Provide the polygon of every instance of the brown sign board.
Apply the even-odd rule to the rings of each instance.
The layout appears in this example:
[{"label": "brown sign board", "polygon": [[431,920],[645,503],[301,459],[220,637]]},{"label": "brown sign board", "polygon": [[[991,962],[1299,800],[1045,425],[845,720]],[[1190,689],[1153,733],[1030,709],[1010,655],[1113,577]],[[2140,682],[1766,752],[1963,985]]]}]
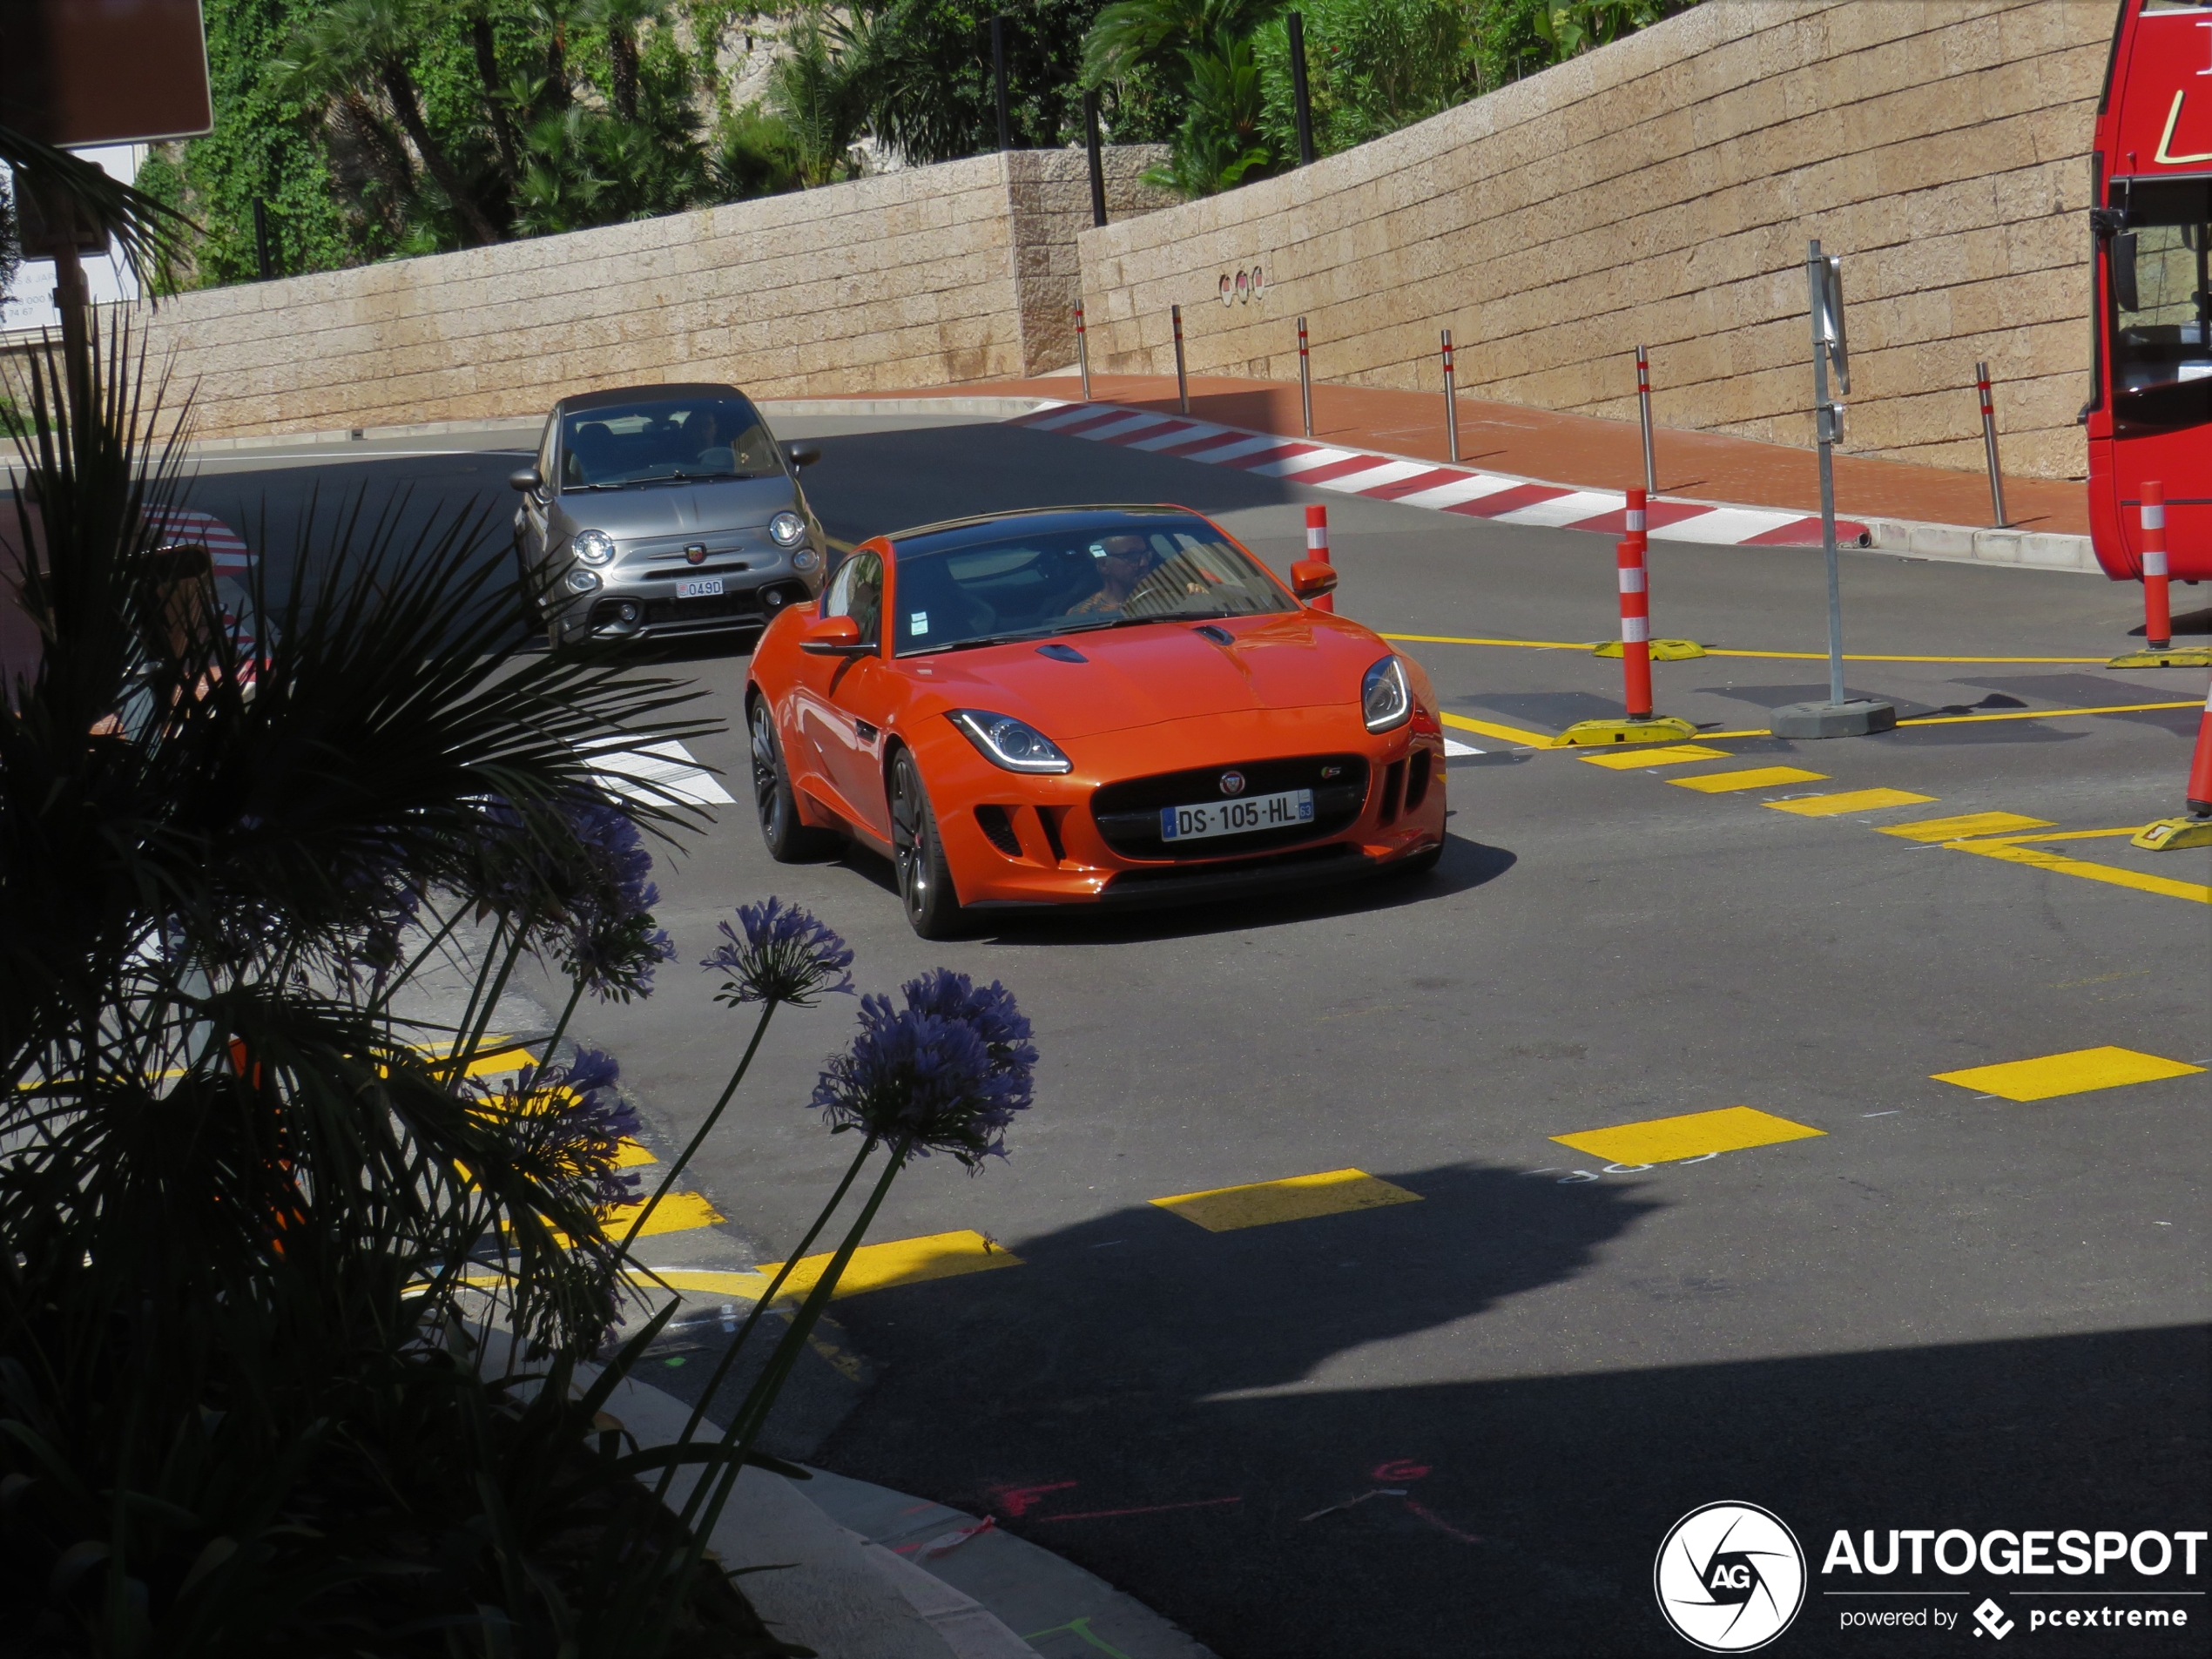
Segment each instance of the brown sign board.
[{"label": "brown sign board", "polygon": [[75,148],[159,140],[206,133],[212,125],[204,25],[199,0],[0,0],[0,123],[58,147]]}]

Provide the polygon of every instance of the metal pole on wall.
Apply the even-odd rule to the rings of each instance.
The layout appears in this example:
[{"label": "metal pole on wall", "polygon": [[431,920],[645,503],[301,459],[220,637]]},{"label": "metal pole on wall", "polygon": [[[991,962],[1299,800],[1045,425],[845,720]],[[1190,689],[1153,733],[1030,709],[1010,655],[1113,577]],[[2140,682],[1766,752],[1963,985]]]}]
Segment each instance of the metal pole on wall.
[{"label": "metal pole on wall", "polygon": [[1648,497],[1657,494],[1648,353],[1646,347],[1640,344],[1635,348],[1636,374],[1644,475],[1644,487]]},{"label": "metal pole on wall", "polygon": [[1174,352],[1180,412],[1186,416],[1190,412],[1186,368],[1183,325],[1179,304],[1170,307]]},{"label": "metal pole on wall", "polygon": [[1087,402],[1092,398],[1090,373],[1088,359],[1086,328],[1083,307],[1079,304],[1074,309],[1074,320],[1082,396]]},{"label": "metal pole on wall", "polygon": [[1092,210],[1095,227],[1103,227],[1109,223],[1103,166],[1102,144],[1096,90],[1086,90],[1082,95],[1082,107],[1086,132]]},{"label": "metal pole on wall", "polygon": [[1828,613],[1830,698],[1826,705],[1809,703],[1787,705],[1772,711],[1770,729],[1776,738],[1856,737],[1895,727],[1895,706],[1875,699],[1846,700],[1844,684],[1839,559],[1836,530],[1832,448],[1841,438],[1843,408],[1830,397],[1830,368],[1833,366],[1838,391],[1849,393],[1848,362],[1843,307],[1840,260],[1823,255],[1818,239],[1810,241],[1806,263],[1813,367],[1814,398]]},{"label": "metal pole on wall", "polygon": [[1009,111],[1003,35],[1003,15],[995,13],[991,21],[991,35],[998,132],[998,147],[1002,152],[1013,148]]},{"label": "metal pole on wall", "polygon": [[1302,14],[1293,10],[1286,17],[1288,47],[1294,105],[1295,125],[1300,165],[1309,165],[1316,159],[1312,138],[1310,96]]},{"label": "metal pole on wall", "polygon": [[1457,416],[1453,341],[1451,329],[1446,328],[1441,331],[1441,345],[1445,399],[1447,460],[1454,463],[1459,461],[1460,448]]},{"label": "metal pole on wall", "polygon": [[1986,362],[1978,362],[1975,366],[1986,462],[1991,492],[1993,528],[2007,528],[2008,521],[2004,499],[1989,370]]},{"label": "metal pole on wall", "polygon": [[1298,320],[1298,352],[1304,435],[1310,438],[1313,435],[1312,391],[1306,318],[1300,316]]}]

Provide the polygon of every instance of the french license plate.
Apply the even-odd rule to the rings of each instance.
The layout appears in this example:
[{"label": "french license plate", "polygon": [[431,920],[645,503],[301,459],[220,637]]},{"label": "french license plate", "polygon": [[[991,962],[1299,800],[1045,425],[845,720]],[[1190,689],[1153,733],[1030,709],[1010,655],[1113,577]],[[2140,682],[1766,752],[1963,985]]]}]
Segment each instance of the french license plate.
[{"label": "french license plate", "polygon": [[1167,807],[1161,810],[1161,838],[1165,842],[1237,834],[1310,824],[1315,816],[1311,789],[1298,789],[1241,799]]},{"label": "french license plate", "polygon": [[680,579],[677,584],[677,597],[683,598],[721,596],[724,591],[724,583],[721,577]]}]

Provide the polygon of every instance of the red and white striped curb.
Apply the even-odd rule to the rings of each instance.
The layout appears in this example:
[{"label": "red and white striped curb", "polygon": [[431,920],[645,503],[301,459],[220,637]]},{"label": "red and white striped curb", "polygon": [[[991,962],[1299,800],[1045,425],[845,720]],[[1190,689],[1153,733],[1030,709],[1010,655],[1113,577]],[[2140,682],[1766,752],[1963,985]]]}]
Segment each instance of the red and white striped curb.
[{"label": "red and white striped curb", "polygon": [[168,543],[198,543],[207,547],[214,575],[243,577],[250,570],[253,556],[241,537],[220,520],[206,513],[179,508],[147,508],[145,516],[146,523]]},{"label": "red and white striped curb", "polygon": [[[1618,536],[1625,531],[1626,497],[1622,492],[1544,483],[1509,475],[1339,448],[1119,406],[1063,402],[1047,405],[1007,423],[1241,470],[1352,495],[1508,523],[1569,529]],[[1817,546],[1822,532],[1820,517],[1773,509],[1654,497],[1648,505],[1647,531],[1652,538],[1706,543],[1759,546]],[[1847,545],[1871,540],[1865,526],[1839,519],[1837,535]]]}]

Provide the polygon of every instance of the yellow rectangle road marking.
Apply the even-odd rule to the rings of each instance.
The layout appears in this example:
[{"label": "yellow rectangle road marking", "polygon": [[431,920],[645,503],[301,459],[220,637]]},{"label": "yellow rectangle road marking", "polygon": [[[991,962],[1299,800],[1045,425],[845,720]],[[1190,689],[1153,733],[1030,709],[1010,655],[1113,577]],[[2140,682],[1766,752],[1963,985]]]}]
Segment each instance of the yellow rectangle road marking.
[{"label": "yellow rectangle road marking", "polygon": [[1153,1199],[1150,1203],[1179,1215],[1210,1231],[1225,1231],[1420,1200],[1420,1195],[1356,1169],[1343,1170]]},{"label": "yellow rectangle road marking", "polygon": [[1771,809],[1804,816],[1824,816],[1931,802],[1937,798],[1894,789],[1877,788],[1821,795],[1797,799],[1764,803]]},{"label": "yellow rectangle road marking", "polygon": [[1670,779],[1670,784],[1703,792],[1725,792],[1775,786],[1793,783],[1826,780],[1826,775],[1798,768],[1777,766]]},{"label": "yellow rectangle road marking", "polygon": [[2141,891],[2201,903],[2212,904],[2212,885],[2185,881],[2046,852],[2007,841],[1987,846],[1973,841],[1952,842],[1950,848]]},{"label": "yellow rectangle road marking", "polygon": [[1911,822],[1882,827],[1878,833],[1920,842],[1946,841],[1975,835],[1992,834],[2050,827],[2051,821],[2007,813],[1993,812]]},{"label": "yellow rectangle road marking", "polygon": [[1549,1137],[1554,1141],[1615,1164],[1656,1163],[1821,1136],[1826,1132],[1743,1105],[1724,1109]]},{"label": "yellow rectangle road marking", "polygon": [[1935,1075],[1932,1079],[2015,1102],[2028,1102],[2198,1073],[2202,1067],[2113,1046],[2106,1046]]},{"label": "yellow rectangle road marking", "polygon": [[1551,734],[1475,719],[1447,712],[1439,717],[1443,725],[1455,729],[1467,731],[1516,744],[1547,747],[1552,741]]},{"label": "yellow rectangle road marking", "polygon": [[[641,1237],[698,1229],[720,1223],[725,1219],[702,1193],[672,1190],[660,1202],[641,1231]],[[604,1231],[619,1240],[644,1205],[646,1198],[610,1207],[603,1223]]]},{"label": "yellow rectangle road marking", "polygon": [[1726,752],[1695,745],[1687,745],[1629,752],[1588,754],[1580,757],[1585,763],[1611,769],[1631,769],[1677,764],[1697,760],[1727,757]]},{"label": "yellow rectangle road marking", "polygon": [[625,1137],[619,1142],[615,1167],[626,1169],[657,1163],[658,1160],[652,1153],[633,1139]]},{"label": "yellow rectangle road marking", "polygon": [[[877,1290],[1022,1264],[1020,1258],[971,1229],[862,1246],[855,1251],[832,1294],[833,1299]],[[801,1298],[813,1289],[833,1258],[833,1251],[799,1259],[778,1295],[779,1299]],[[783,1264],[768,1262],[749,1275],[727,1277],[749,1279],[753,1287],[745,1294],[758,1300]],[[684,1289],[680,1275],[664,1274],[671,1284]]]}]

